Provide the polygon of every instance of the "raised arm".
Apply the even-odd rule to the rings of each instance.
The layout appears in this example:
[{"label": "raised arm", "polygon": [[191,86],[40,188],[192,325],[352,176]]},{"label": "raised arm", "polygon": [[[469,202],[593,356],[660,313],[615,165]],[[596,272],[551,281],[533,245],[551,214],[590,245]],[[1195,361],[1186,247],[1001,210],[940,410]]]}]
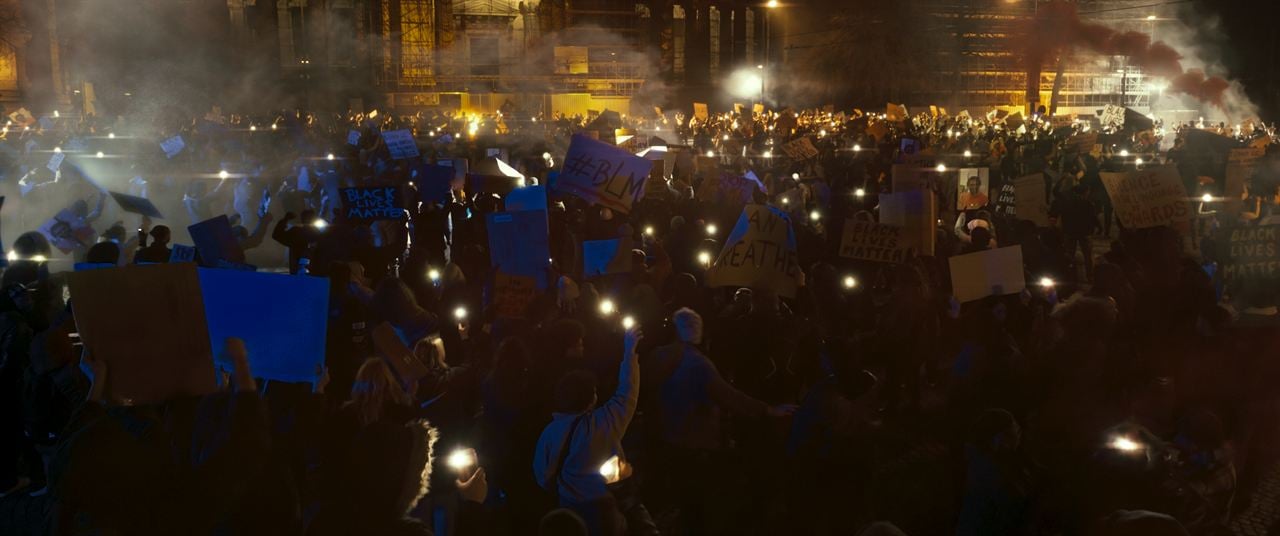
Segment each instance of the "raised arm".
[{"label": "raised arm", "polygon": [[597,427],[608,431],[612,439],[619,440],[625,433],[638,405],[639,383],[639,368],[636,349],[643,336],[639,325],[628,330],[624,337],[623,359],[620,366],[617,391],[605,404],[592,412],[592,418]]}]

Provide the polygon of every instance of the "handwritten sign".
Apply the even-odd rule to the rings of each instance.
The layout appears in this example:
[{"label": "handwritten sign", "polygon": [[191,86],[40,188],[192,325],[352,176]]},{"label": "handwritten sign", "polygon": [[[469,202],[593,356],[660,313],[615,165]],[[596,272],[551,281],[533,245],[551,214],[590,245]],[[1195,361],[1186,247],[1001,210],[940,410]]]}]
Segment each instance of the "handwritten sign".
[{"label": "handwritten sign", "polygon": [[1038,226],[1049,226],[1049,207],[1046,198],[1046,193],[1043,174],[1037,173],[1013,180],[1013,187],[1015,191],[1015,214],[1019,220],[1030,220]]},{"label": "handwritten sign", "polygon": [[557,179],[556,189],[580,197],[585,200],[624,213],[629,213],[634,202],[643,196],[645,183],[648,178],[652,162],[610,145],[577,134],[573,136],[562,170]]},{"label": "handwritten sign", "polygon": [[746,178],[722,172],[718,177],[713,176],[706,179],[700,184],[695,197],[702,202],[720,205],[738,206],[752,203],[753,194],[756,189],[756,183]]},{"label": "handwritten sign", "polygon": [[392,159],[406,159],[416,157],[420,155],[416,142],[413,137],[411,131],[407,129],[383,132],[382,137]]},{"label": "handwritten sign", "polygon": [[701,121],[706,121],[709,116],[707,104],[703,103],[698,103],[694,102],[693,105],[694,113],[694,117]]},{"label": "handwritten sign", "polygon": [[185,143],[181,135],[176,135],[161,142],[160,147],[165,154],[167,159],[171,159],[182,151],[185,147]]},{"label": "handwritten sign", "polygon": [[534,278],[530,277],[508,275],[499,271],[494,274],[494,283],[493,304],[496,316],[500,318],[517,319],[526,317],[528,309],[538,296]]},{"label": "handwritten sign", "polygon": [[840,248],[840,256],[854,259],[899,264],[905,262],[914,256],[914,248],[906,244],[903,227],[849,219],[845,221]]},{"label": "handwritten sign", "polygon": [[819,152],[808,137],[803,137],[792,141],[782,146],[782,151],[790,158],[794,160],[806,160],[817,156]]},{"label": "handwritten sign", "polygon": [[744,209],[728,238],[724,247],[708,270],[706,276],[708,284],[713,287],[733,286],[770,289],[781,297],[796,297],[797,279],[800,270],[796,247],[796,239],[789,219],[781,210],[761,205],[747,205]]},{"label": "handwritten sign", "polygon": [[1220,241],[1224,248],[1222,258],[1223,275],[1228,282],[1237,284],[1264,283],[1274,282],[1280,275],[1280,224],[1255,227],[1244,227],[1225,229],[1220,232]]},{"label": "handwritten sign", "polygon": [[1125,123],[1125,107],[1109,104],[1104,108],[1100,117],[1100,121],[1103,126],[1111,126],[1122,127]]},{"label": "handwritten sign", "polygon": [[1187,193],[1175,165],[1168,165],[1123,173],[1101,173],[1102,180],[1120,220],[1128,227],[1139,229],[1166,225],[1186,229],[1191,216]]},{"label": "handwritten sign", "polygon": [[68,253],[80,247],[87,247],[95,242],[96,232],[83,218],[75,214],[71,209],[67,208],[61,211],[39,228],[39,232],[47,237],[51,244],[64,253]]},{"label": "handwritten sign", "polygon": [[340,190],[344,214],[347,219],[353,221],[364,221],[394,219],[398,219],[405,215],[399,187],[392,186],[362,187],[344,188]]}]

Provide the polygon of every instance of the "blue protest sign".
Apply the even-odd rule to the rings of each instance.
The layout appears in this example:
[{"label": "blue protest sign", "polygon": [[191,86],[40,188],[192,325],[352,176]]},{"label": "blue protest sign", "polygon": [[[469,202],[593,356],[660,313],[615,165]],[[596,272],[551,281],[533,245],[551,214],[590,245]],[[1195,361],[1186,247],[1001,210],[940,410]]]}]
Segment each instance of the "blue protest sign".
[{"label": "blue protest sign", "polygon": [[188,230],[196,248],[200,254],[201,266],[214,267],[219,266],[219,261],[244,264],[245,260],[244,252],[234,234],[226,215],[221,215],[190,226]]},{"label": "blue protest sign", "polygon": [[533,277],[539,290],[547,289],[548,281],[547,270],[549,263],[548,225],[545,211],[531,210],[529,211],[491,213],[486,215],[486,220],[490,249],[491,265],[507,275]]},{"label": "blue protest sign", "polygon": [[233,365],[224,353],[224,340],[229,337],[237,337],[245,341],[251,370],[255,377],[288,382],[314,382],[325,357],[325,336],[327,323],[329,281],[323,278],[231,270],[199,269],[198,274],[210,341],[217,367],[229,371],[234,369]]},{"label": "blue protest sign", "polygon": [[400,188],[395,186],[379,186],[377,187],[357,187],[341,189],[342,213],[347,220],[354,221],[366,221],[402,218],[405,213]]},{"label": "blue protest sign", "polygon": [[630,240],[616,239],[606,240],[586,241],[582,242],[582,253],[584,264],[584,277],[590,277],[603,275],[630,272],[632,257],[631,258]]},{"label": "blue protest sign", "polygon": [[561,171],[555,182],[555,188],[559,191],[577,196],[589,202],[628,214],[634,202],[642,198],[652,162],[611,145],[577,134],[573,137]]}]

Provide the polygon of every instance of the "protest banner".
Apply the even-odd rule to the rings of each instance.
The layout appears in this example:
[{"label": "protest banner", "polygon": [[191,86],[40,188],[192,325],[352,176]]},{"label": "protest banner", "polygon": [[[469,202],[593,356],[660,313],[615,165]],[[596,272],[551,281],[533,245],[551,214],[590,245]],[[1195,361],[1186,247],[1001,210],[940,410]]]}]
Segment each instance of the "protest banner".
[{"label": "protest banner", "polygon": [[781,150],[790,158],[794,160],[805,160],[816,157],[819,153],[809,137],[803,137],[792,141],[782,146]]},{"label": "protest banner", "polygon": [[752,202],[754,192],[757,188],[754,182],[744,177],[737,176],[727,173],[720,173],[719,175],[705,178],[698,188],[695,197],[703,202],[718,205],[738,206],[748,204]]},{"label": "protest banner", "polygon": [[1107,104],[1100,115],[1100,123],[1104,126],[1110,126],[1123,127],[1125,120],[1125,108],[1117,105]]},{"label": "protest banner", "polygon": [[959,210],[977,210],[987,207],[990,203],[989,191],[990,185],[989,168],[964,168],[960,169],[957,181],[956,201],[955,208]]},{"label": "protest banner", "polygon": [[213,393],[216,389],[211,346],[196,266],[186,263],[129,266],[113,269],[81,271],[70,274],[68,280],[76,329],[87,350],[97,359],[105,363],[111,375],[104,394],[108,400],[138,403],[156,403],[179,396],[199,396]]},{"label": "protest banner", "polygon": [[124,211],[157,219],[163,219],[163,216],[151,201],[145,198],[116,192],[109,192],[112,197],[120,206]]},{"label": "protest banner", "polygon": [[244,252],[234,234],[226,215],[220,215],[187,227],[189,233],[200,256],[201,266],[208,267],[219,267],[221,262],[236,264],[243,264],[245,260]]},{"label": "protest banner", "polygon": [[1036,173],[1013,180],[1013,184],[1015,199],[1015,213],[1018,219],[1031,221],[1041,228],[1049,225],[1049,207],[1046,198],[1046,188],[1043,173]]},{"label": "protest banner", "polygon": [[1026,287],[1023,267],[1021,246],[1012,246],[950,257],[949,261],[952,286],[952,294],[961,304],[991,296],[998,296],[1021,293]]},{"label": "protest banner", "polygon": [[246,343],[250,367],[255,377],[288,382],[313,382],[318,380],[324,361],[328,312],[329,282],[326,278],[290,276],[286,274],[201,268],[197,271],[209,338],[217,368],[229,372],[234,370],[233,364],[224,351],[223,341],[229,337],[238,337]]},{"label": "protest banner", "polygon": [[171,159],[181,152],[185,148],[185,143],[181,135],[176,135],[161,142],[160,147],[165,154],[167,159]]},{"label": "protest banner", "polygon": [[536,284],[534,278],[530,277],[507,275],[498,270],[494,275],[493,307],[498,318],[518,319],[526,317],[530,305],[535,301],[537,294]]},{"label": "protest banner", "polygon": [[47,169],[54,173],[58,172],[67,155],[62,152],[55,152],[50,158],[46,165]]},{"label": "protest banner", "polygon": [[77,215],[70,207],[62,210],[44,224],[37,230],[49,240],[51,244],[64,253],[68,253],[80,247],[87,247],[95,243],[96,232],[82,217]]},{"label": "protest banner", "polygon": [[377,187],[356,187],[340,189],[343,211],[343,217],[348,221],[364,222],[376,220],[399,219],[405,215],[404,205],[400,188],[393,186],[379,186]]},{"label": "protest banner", "polygon": [[897,226],[846,219],[839,252],[842,257],[868,261],[901,264],[915,256],[915,250],[906,244],[904,238],[904,228]]},{"label": "protest banner", "polygon": [[1167,225],[1184,230],[1188,229],[1191,216],[1188,197],[1176,166],[1166,165],[1122,173],[1101,173],[1101,178],[1120,221],[1127,227],[1139,229]]},{"label": "protest banner", "polygon": [[527,211],[492,213],[486,215],[490,258],[492,267],[510,275],[534,278],[538,290],[544,290],[548,284],[547,270],[550,260],[547,217],[545,211]]},{"label": "protest banner", "polygon": [[392,159],[405,159],[417,157],[420,155],[416,142],[413,137],[410,129],[402,129],[401,130],[387,131],[381,134],[383,140],[389,152]]},{"label": "protest banner", "polygon": [[1067,139],[1064,145],[1065,152],[1073,152],[1079,154],[1089,153],[1098,142],[1098,132],[1089,132],[1075,135]]},{"label": "protest banner", "polygon": [[703,103],[698,103],[693,103],[694,115],[695,118],[701,121],[704,121],[708,120],[709,116],[707,104]]},{"label": "protest banner", "polygon": [[934,255],[937,223],[937,199],[931,192],[923,190],[906,191],[880,195],[880,223],[902,227],[904,231],[903,238],[903,246],[915,249],[919,255]]},{"label": "protest banner", "polygon": [[414,182],[418,191],[419,201],[426,203],[444,203],[449,201],[455,172],[454,168],[440,165],[422,164],[414,172]]},{"label": "protest banner", "polygon": [[796,240],[789,218],[780,210],[762,205],[747,205],[744,209],[725,243],[724,247],[707,271],[706,280],[711,287],[731,286],[770,289],[780,296],[794,298],[797,290],[797,278],[800,271],[796,247]]},{"label": "protest banner", "polygon": [[1223,229],[1217,234],[1222,248],[1220,258],[1223,277],[1233,289],[1256,288],[1262,284],[1272,291],[1280,275],[1280,225],[1267,225],[1254,227],[1239,227]]},{"label": "protest banner", "polygon": [[643,196],[645,182],[652,166],[652,162],[610,145],[595,141],[581,135],[574,135],[556,185],[557,190],[577,196],[587,201],[624,213],[629,213],[634,202]]},{"label": "protest banner", "polygon": [[194,262],[197,252],[195,247],[179,244],[171,244],[171,254],[169,259],[169,263]]},{"label": "protest banner", "polygon": [[596,240],[582,241],[583,277],[590,277],[630,272],[632,267],[631,246],[631,238],[624,239]]},{"label": "protest banner", "polygon": [[404,342],[391,324],[387,322],[382,322],[373,329],[370,334],[374,347],[389,366],[399,382],[406,385],[426,377],[431,372],[422,361],[418,359],[412,351]]},{"label": "protest banner", "polygon": [[348,132],[347,141],[348,145],[354,146],[358,146],[361,138],[361,133],[356,130],[351,130]]}]

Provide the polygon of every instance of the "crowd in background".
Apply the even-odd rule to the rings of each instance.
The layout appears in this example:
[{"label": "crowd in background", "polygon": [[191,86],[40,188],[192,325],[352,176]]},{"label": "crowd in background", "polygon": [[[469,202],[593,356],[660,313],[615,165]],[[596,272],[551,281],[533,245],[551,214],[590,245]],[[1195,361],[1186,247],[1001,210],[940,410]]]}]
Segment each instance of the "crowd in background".
[{"label": "crowd in background", "polygon": [[[1190,124],[1137,130],[1080,118],[1057,126],[1044,114],[904,114],[750,109],[702,117],[680,114],[540,116],[513,110],[490,114],[309,114],[296,110],[269,117],[163,115],[147,124],[87,117],[9,124],[2,140],[5,239],[11,244],[0,309],[0,534],[121,534],[1225,534],[1270,500],[1253,492],[1275,464],[1278,439],[1276,285],[1227,290],[1204,244],[1218,227],[1265,224],[1280,204],[1276,171],[1267,157],[1252,175],[1235,214],[1224,211],[1225,185],[1186,148],[1191,131],[1212,131],[1237,148],[1257,143],[1274,156],[1272,127]],[[324,378],[311,384],[256,380],[242,342],[226,342],[237,367],[218,395],[130,407],[103,395],[113,372],[101,356],[82,355],[67,336],[75,330],[60,259],[104,263],[165,262],[188,224],[228,214],[252,264],[330,279]],[[790,213],[802,272],[794,300],[766,288],[708,287],[703,253],[715,257],[743,207],[715,205],[694,196],[706,173],[676,166],[662,195],[645,196],[628,215],[556,193],[552,179],[575,132],[713,158],[719,171],[759,178],[753,201]],[[495,147],[531,182],[552,183],[548,207],[551,283],[517,319],[496,315],[485,214],[503,210],[504,198],[459,181],[444,202],[418,202],[417,165],[458,158],[483,163]],[[940,182],[934,253],[897,264],[852,261],[837,254],[844,220],[877,217],[878,195],[892,191],[893,164],[908,161],[928,167],[989,169],[986,202],[959,211],[954,187]],[[1190,196],[1209,195],[1188,235],[1167,227],[1128,229],[1116,217],[1099,174],[1176,164]],[[952,297],[948,258],[1007,245],[1021,247],[1027,281],[1051,281],[1014,294],[960,304]],[[406,217],[358,226],[339,218],[338,188],[362,185],[392,185],[406,190]],[[582,278],[581,242],[626,236],[636,245],[629,273]],[[402,382],[373,347],[371,329],[389,322],[431,373],[416,382]],[[1011,180],[1042,175],[1051,218],[1046,226],[1019,219],[997,197]],[[67,206],[94,228],[96,237],[64,256],[35,228]],[[167,216],[162,226],[106,203],[107,189],[148,197]],[[379,132],[412,128],[422,156],[394,160]],[[793,159],[782,147],[807,136],[819,154]],[[1068,139],[1097,131],[1099,148],[1072,149]],[[170,158],[157,144],[177,134],[186,146]],[[55,150],[70,155],[56,172],[45,165]]]}]

